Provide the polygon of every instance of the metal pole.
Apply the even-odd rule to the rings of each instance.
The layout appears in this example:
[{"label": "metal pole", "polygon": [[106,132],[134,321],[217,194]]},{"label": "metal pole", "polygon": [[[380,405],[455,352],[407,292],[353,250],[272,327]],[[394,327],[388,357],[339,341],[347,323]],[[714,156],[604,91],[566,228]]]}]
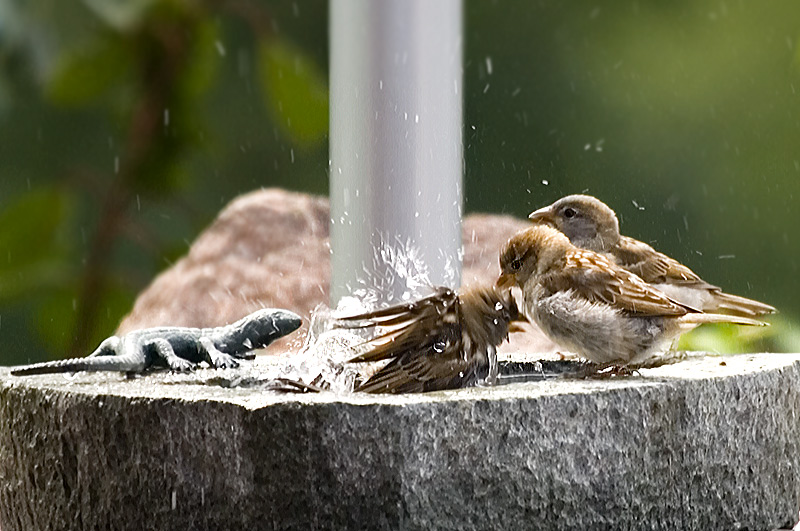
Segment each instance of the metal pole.
[{"label": "metal pole", "polygon": [[356,287],[370,286],[380,291],[384,302],[393,302],[410,295],[406,279],[392,273],[385,257],[409,242],[412,255],[416,253],[427,267],[431,284],[456,287],[460,284],[462,189],[462,6],[460,0],[330,0],[330,179],[332,268],[331,299],[333,306]]}]

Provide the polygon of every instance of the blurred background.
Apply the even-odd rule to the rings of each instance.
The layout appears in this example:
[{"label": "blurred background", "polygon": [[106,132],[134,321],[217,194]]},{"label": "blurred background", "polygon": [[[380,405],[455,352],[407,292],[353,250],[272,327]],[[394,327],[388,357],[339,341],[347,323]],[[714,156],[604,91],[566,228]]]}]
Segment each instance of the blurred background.
[{"label": "blurred background", "polygon": [[[0,0],[0,364],[11,364],[84,354],[113,331],[141,288],[187,251],[189,244],[227,202],[239,194],[266,185],[325,195],[328,187],[327,8],[326,1],[186,0]],[[586,192],[599,197],[619,212],[623,232],[650,243],[730,292],[770,302],[781,311],[766,332],[700,328],[685,339],[683,346],[733,352],[741,350],[800,351],[798,264],[800,260],[800,7],[795,0],[752,3],[711,0],[673,1],[647,0],[615,2],[465,2],[465,210],[522,216],[569,193]]]}]

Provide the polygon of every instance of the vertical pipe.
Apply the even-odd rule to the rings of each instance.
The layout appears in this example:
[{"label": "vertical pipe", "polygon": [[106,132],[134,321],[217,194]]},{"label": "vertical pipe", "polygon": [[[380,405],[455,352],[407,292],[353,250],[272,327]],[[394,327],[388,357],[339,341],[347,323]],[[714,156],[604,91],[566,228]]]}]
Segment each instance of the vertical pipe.
[{"label": "vertical pipe", "polygon": [[456,287],[460,284],[462,188],[462,0],[330,0],[330,174],[332,271],[331,296],[333,306],[356,287],[367,285],[380,291],[384,302],[395,302],[410,293],[404,279],[391,274],[386,263],[375,256],[383,249],[408,243],[428,268],[431,284]]}]

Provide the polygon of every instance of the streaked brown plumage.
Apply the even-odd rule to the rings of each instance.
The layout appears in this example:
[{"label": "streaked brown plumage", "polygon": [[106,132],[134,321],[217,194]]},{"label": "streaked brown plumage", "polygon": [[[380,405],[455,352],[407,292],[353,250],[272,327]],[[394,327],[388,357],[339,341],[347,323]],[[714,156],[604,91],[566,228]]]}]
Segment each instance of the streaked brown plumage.
[{"label": "streaked brown plumage", "polygon": [[701,310],[750,317],[776,312],[774,307],[751,299],[725,293],[718,287],[707,283],[685,265],[655,250],[648,244],[620,234],[618,220],[614,211],[600,200],[588,195],[570,195],[530,214],[529,218],[536,223],[550,224],[562,232],[578,247],[600,253],[617,265],[635,274],[676,300]]},{"label": "streaked brown plumage", "polygon": [[518,309],[509,290],[502,290],[492,286],[476,286],[458,293],[446,288],[439,288],[430,296],[413,302],[339,319],[357,326],[378,326],[386,330],[368,342],[371,347],[369,351],[349,361],[356,362],[390,361],[367,380],[356,387],[356,391],[375,393],[412,393],[465,387],[483,380],[493,383],[497,375],[496,347],[508,337],[510,323],[518,318]]},{"label": "streaked brown plumage", "polygon": [[745,317],[705,313],[673,299],[598,253],[575,247],[563,233],[548,225],[535,225],[511,237],[500,253],[501,276],[496,284],[503,289],[515,285],[521,287],[523,298],[521,313],[537,324],[552,340],[567,349],[595,363],[613,365],[639,364],[665,348],[672,339],[701,324],[724,322],[748,325],[765,324]]}]

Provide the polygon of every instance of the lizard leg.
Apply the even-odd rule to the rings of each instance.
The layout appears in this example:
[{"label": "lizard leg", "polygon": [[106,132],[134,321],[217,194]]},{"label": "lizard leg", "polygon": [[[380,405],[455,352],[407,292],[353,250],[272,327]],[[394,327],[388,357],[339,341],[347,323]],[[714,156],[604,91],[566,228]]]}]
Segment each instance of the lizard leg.
[{"label": "lizard leg", "polygon": [[212,368],[235,368],[239,366],[239,363],[234,356],[232,356],[217,349],[209,337],[200,337],[199,342],[206,354],[206,360]]},{"label": "lizard leg", "polygon": [[170,370],[178,372],[187,372],[193,370],[197,365],[176,355],[168,340],[161,338],[153,339],[149,344],[156,350],[158,356],[163,360],[165,364]]},{"label": "lizard leg", "polygon": [[115,336],[111,336],[106,339],[90,354],[86,357],[107,356],[112,356],[118,354],[118,347],[121,341],[119,337]]},{"label": "lizard leg", "polygon": [[499,368],[496,349],[494,346],[489,346],[487,352],[488,359],[489,363],[489,369],[488,374],[485,381],[487,385],[496,385],[499,372]]}]

